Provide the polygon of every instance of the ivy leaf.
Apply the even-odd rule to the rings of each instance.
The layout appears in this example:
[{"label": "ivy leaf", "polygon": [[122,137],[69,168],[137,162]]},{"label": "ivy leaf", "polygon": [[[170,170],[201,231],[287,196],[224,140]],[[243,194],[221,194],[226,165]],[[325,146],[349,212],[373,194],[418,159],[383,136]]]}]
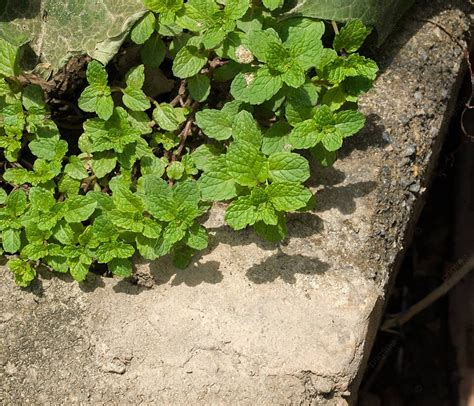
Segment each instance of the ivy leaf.
[{"label": "ivy leaf", "polygon": [[268,158],[269,166],[269,178],[275,182],[299,182],[301,183],[307,180],[310,176],[309,164],[307,160],[298,154],[287,152],[278,152],[273,154]]},{"label": "ivy leaf", "polygon": [[29,262],[18,258],[8,260],[7,266],[14,275],[15,281],[17,285],[21,287],[25,287],[29,286],[31,282],[35,279],[36,275],[36,269],[32,268]]},{"label": "ivy leaf", "polygon": [[349,53],[356,52],[362,45],[369,34],[371,33],[372,29],[367,27],[363,24],[361,20],[356,19],[350,21],[341,29],[339,33],[335,36],[333,44],[335,50],[338,51],[344,50]]},{"label": "ivy leaf", "polygon": [[207,62],[207,55],[198,50],[195,46],[187,45],[180,49],[175,58],[173,62],[173,71],[174,75],[180,78],[186,78],[191,77],[197,74],[204,66]]}]

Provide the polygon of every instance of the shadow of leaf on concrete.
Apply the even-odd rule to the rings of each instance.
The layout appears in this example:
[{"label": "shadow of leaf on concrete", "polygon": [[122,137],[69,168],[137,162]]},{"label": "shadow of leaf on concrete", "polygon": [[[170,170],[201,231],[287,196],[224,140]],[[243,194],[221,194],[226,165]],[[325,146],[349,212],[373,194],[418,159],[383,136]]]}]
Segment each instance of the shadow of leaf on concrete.
[{"label": "shadow of leaf on concrete", "polygon": [[202,283],[215,284],[221,282],[223,278],[223,276],[219,269],[220,264],[216,261],[210,261],[203,263],[199,261],[201,256],[194,258],[192,265],[185,269],[179,269],[173,266],[169,258],[165,258],[161,261],[155,261],[149,265],[155,284],[160,285],[170,282],[170,286],[178,286],[182,284],[192,287],[200,285]]},{"label": "shadow of leaf on concrete", "polygon": [[346,215],[354,213],[356,209],[356,204],[355,199],[368,195],[372,191],[377,187],[377,183],[373,181],[364,181],[342,186],[327,186],[316,193],[316,201],[315,212],[323,212],[336,207],[341,213]]},{"label": "shadow of leaf on concrete", "polygon": [[260,284],[272,282],[280,278],[287,283],[292,284],[296,283],[296,274],[315,275],[325,273],[329,268],[329,264],[321,261],[316,258],[299,255],[289,255],[280,251],[261,263],[253,266],[247,270],[246,275],[252,283]]}]

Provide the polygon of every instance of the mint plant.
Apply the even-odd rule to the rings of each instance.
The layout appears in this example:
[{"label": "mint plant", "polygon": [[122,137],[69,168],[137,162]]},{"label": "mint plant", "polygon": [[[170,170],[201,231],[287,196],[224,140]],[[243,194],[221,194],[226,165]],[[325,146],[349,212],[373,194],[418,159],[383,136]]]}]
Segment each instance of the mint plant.
[{"label": "mint plant", "polygon": [[[356,53],[371,30],[357,20],[351,21],[335,34],[331,47],[327,47],[326,23],[308,18],[278,19],[279,11],[284,4],[279,0],[264,0],[262,5],[251,5],[248,0],[188,0],[144,0],[148,11],[131,31],[129,43],[139,48],[140,62],[130,67],[123,79],[95,59],[87,65],[87,85],[76,102],[86,116],[78,139],[69,136],[53,121],[41,87],[21,82],[19,64],[21,49],[3,41],[0,56],[0,158],[2,165],[0,197],[1,246],[18,286],[29,286],[40,263],[55,272],[68,273],[77,281],[83,281],[93,267],[104,264],[110,273],[122,277],[132,275],[134,254],[152,261],[170,253],[176,266],[185,267],[191,262],[194,254],[208,246],[208,233],[201,223],[214,202],[227,202],[225,222],[236,231],[252,227],[259,236],[273,242],[281,241],[287,234],[286,213],[312,208],[313,194],[304,184],[310,177],[309,154],[322,166],[332,165],[345,139],[364,128],[365,118],[357,109],[357,98],[369,89],[377,73],[376,63]],[[147,81],[157,71],[176,84],[171,92],[154,98],[147,92]]]}]

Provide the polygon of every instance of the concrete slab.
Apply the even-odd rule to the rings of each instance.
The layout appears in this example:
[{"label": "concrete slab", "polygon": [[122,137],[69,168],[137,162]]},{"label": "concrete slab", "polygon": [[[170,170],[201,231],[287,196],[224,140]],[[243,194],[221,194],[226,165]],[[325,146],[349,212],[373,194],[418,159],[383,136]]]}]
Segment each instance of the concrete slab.
[{"label": "concrete slab", "polygon": [[167,261],[137,265],[138,284],[92,276],[84,286],[47,273],[28,291],[16,288],[4,267],[0,269],[0,404],[294,404],[341,405],[354,402],[359,380],[377,328],[387,290],[410,227],[421,204],[451,111],[450,100],[457,90],[462,50],[446,33],[427,19],[441,25],[460,40],[469,27],[467,17],[457,7],[458,2],[421,2],[401,24],[402,34],[395,35],[375,57],[383,69],[374,90],[360,103],[369,118],[366,130],[348,143],[335,167],[316,171],[312,186],[317,193],[318,205],[314,212],[290,216],[290,237],[278,247],[258,240],[251,232],[233,233],[223,225],[223,207],[216,206],[206,224],[212,229],[210,248],[186,271],[174,269]]}]

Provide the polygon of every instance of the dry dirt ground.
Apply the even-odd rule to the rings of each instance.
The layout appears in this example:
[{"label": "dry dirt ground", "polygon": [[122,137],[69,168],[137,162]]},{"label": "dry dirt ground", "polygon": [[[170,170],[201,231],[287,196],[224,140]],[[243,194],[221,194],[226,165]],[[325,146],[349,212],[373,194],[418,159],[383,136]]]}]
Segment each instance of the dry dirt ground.
[{"label": "dry dirt ground", "polygon": [[[217,206],[207,221],[212,230],[210,247],[187,271],[175,270],[167,261],[137,265],[137,283],[93,276],[81,286],[64,277],[46,273],[27,291],[16,288],[5,268],[0,266],[0,404],[292,404],[339,405],[355,402],[358,384],[376,332],[386,294],[412,222],[420,209],[451,110],[451,97],[457,93],[463,52],[453,38],[461,40],[468,30],[469,18],[457,5],[466,2],[422,1],[400,22],[400,31],[373,55],[382,68],[374,90],[360,103],[369,120],[366,130],[349,141],[334,168],[323,170],[314,167],[317,208],[311,213],[292,215],[290,222],[290,237],[278,247],[262,242],[249,232],[232,233],[223,225],[222,208]],[[452,34],[452,38],[432,22],[439,24]]]}]

